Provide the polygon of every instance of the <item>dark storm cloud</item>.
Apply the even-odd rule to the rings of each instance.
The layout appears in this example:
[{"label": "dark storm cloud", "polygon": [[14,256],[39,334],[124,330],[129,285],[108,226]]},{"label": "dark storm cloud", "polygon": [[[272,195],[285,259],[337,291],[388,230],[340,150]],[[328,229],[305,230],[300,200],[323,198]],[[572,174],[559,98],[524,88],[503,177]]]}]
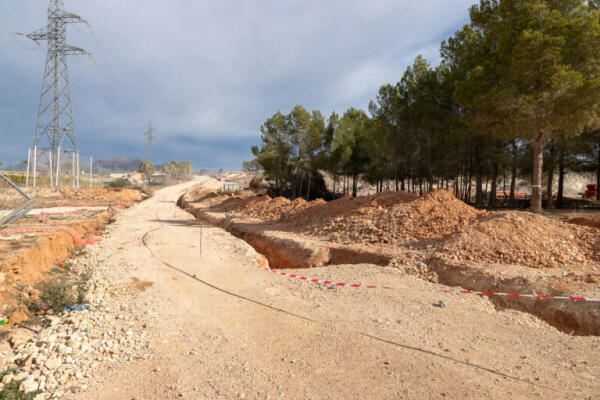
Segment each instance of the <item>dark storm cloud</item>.
[{"label": "dark storm cloud", "polygon": [[[333,109],[341,113],[349,106],[365,108],[381,84],[399,80],[404,69],[420,53],[437,63],[439,42],[466,22],[468,8],[474,0],[396,0],[362,1],[264,0],[174,1],[139,0],[66,0],[65,7],[90,21],[90,28],[82,25],[68,27],[69,43],[88,49],[94,57],[70,57],[73,101],[81,153],[97,158],[121,155],[143,157],[145,148],[142,134],[151,118],[157,128],[156,155],[157,160],[181,159],[192,160],[197,167],[239,168],[241,161],[251,157],[249,147],[259,141],[258,126],[270,115],[280,109],[286,111],[297,104],[329,114]],[[0,160],[19,160],[24,158],[31,140],[39,98],[45,51],[25,39],[0,30]],[[0,29],[29,32],[45,25],[47,0],[23,0],[0,2]]]}]

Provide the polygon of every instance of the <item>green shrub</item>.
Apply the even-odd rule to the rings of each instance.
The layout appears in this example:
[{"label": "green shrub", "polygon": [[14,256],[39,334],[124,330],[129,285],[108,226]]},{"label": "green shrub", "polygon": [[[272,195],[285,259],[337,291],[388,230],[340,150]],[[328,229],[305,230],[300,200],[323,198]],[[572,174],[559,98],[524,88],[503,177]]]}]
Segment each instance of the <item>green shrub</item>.
[{"label": "green shrub", "polygon": [[74,283],[62,280],[52,280],[44,282],[39,286],[40,294],[39,301],[44,309],[51,309],[57,313],[63,311],[64,307],[71,306],[76,304],[77,298],[73,290]]},{"label": "green shrub", "polygon": [[118,178],[116,179],[106,183],[105,185],[106,187],[115,188],[124,188],[131,187],[131,185],[130,181],[126,178]]}]

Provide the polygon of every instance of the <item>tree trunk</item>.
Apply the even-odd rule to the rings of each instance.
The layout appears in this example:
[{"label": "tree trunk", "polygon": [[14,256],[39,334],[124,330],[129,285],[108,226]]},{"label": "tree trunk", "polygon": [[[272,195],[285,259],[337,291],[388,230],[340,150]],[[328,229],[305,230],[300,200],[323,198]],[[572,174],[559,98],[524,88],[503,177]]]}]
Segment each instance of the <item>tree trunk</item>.
[{"label": "tree trunk", "polygon": [[533,166],[532,183],[531,208],[532,212],[538,213],[542,213],[542,185],[543,163],[544,132],[538,131],[536,134],[532,144],[533,149]]},{"label": "tree trunk", "polygon": [[562,208],[564,204],[564,197],[563,199],[564,191],[564,176],[565,172],[564,167],[564,153],[565,149],[564,148],[565,145],[564,140],[564,136],[561,135],[561,144],[559,153],[559,157],[558,164],[559,162],[558,192],[556,204],[556,208]]},{"label": "tree trunk", "polygon": [[299,188],[298,186],[297,196],[295,193],[294,198],[298,198],[302,197],[303,180],[302,175],[299,175],[298,174],[297,179],[299,182]]},{"label": "tree trunk", "polygon": [[468,172],[466,184],[465,193],[466,202],[469,204],[471,201],[472,180],[472,165]]},{"label": "tree trunk", "polygon": [[[475,148],[476,185],[476,207],[482,207],[484,202],[483,193],[482,163],[480,146],[478,142]],[[478,140],[479,143],[479,139]]]},{"label": "tree trunk", "polygon": [[310,201],[310,197],[311,183],[312,174],[309,170],[308,182],[307,193],[307,201]]},{"label": "tree trunk", "polygon": [[455,176],[454,183],[454,187],[455,197],[459,198],[459,171],[457,171]]},{"label": "tree trunk", "polygon": [[547,168],[548,172],[547,191],[546,208],[551,210],[553,199],[553,185],[554,163],[554,158],[555,148],[554,143],[552,140],[550,147],[549,160]]},{"label": "tree trunk", "polygon": [[597,171],[596,194],[596,200],[599,201],[600,201],[600,142],[598,145],[597,164]]},{"label": "tree trunk", "polygon": [[488,204],[488,206],[492,208],[497,206],[496,205],[497,183],[499,166],[498,162],[494,162],[492,166],[492,174],[491,181],[490,194]]},{"label": "tree trunk", "polygon": [[485,203],[487,199],[489,181],[488,180],[486,176],[485,184],[485,188],[483,192],[483,203]]},{"label": "tree trunk", "polygon": [[511,172],[510,195],[510,204],[514,209],[515,203],[515,189],[516,185],[517,165],[517,160],[516,162],[517,155],[517,151],[516,140],[513,140],[512,145],[512,159]]},{"label": "tree trunk", "polygon": [[337,176],[335,173],[333,176],[333,192],[334,196],[336,192],[336,186]]},{"label": "tree trunk", "polygon": [[357,184],[358,176],[357,174],[353,174],[352,192],[352,195],[354,198],[357,197]]}]

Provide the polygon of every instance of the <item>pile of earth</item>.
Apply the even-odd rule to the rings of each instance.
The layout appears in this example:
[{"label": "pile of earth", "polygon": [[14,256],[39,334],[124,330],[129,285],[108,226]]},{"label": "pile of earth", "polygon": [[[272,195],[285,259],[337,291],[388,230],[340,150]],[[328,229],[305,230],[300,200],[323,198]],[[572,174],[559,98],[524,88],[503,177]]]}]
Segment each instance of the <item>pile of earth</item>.
[{"label": "pile of earth", "polygon": [[307,233],[327,238],[328,240],[342,243],[407,245],[432,239],[439,239],[459,232],[485,213],[463,203],[446,190],[437,190],[420,197],[408,193],[397,192],[355,199],[343,198],[318,207],[309,208],[302,213],[292,217],[291,221],[298,227],[304,226]]},{"label": "pile of earth", "polygon": [[347,196],[331,202],[320,200],[309,202],[302,199],[291,200],[279,197],[257,196],[250,192],[243,192],[227,195],[204,193],[202,203],[212,211],[223,212],[242,218],[257,219],[266,223],[282,222],[298,233],[315,237],[328,242],[357,245],[379,245],[400,254],[423,248],[425,253],[455,262],[466,261],[525,266],[533,268],[563,268],[588,269],[600,266],[600,240],[599,229],[591,226],[581,226],[523,211],[488,212],[475,209],[455,197],[452,192],[442,189],[427,193],[422,197],[404,192],[389,192],[381,194],[354,198]]},{"label": "pile of earth", "polygon": [[574,225],[540,215],[528,212],[509,211],[488,213],[458,234],[448,238],[435,249],[449,259],[497,263],[508,265],[519,265],[535,268],[567,268],[584,269],[597,264],[600,259],[600,240],[598,229]]},{"label": "pile of earth", "polygon": [[290,200],[286,198],[280,197],[272,199],[268,196],[264,196],[255,199],[247,203],[245,207],[241,211],[242,215],[260,219],[264,221],[275,222],[281,221],[286,222],[296,214],[308,209],[318,206],[326,204],[325,200],[319,199],[309,202],[301,198]]}]

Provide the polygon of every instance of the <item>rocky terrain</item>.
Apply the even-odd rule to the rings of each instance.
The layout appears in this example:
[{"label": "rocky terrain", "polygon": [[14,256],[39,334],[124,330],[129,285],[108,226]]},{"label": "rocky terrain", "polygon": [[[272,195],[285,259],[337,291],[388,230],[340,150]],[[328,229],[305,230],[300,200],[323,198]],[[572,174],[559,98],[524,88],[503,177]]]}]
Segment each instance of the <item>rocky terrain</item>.
[{"label": "rocky terrain", "polygon": [[27,393],[35,393],[35,400],[59,399],[69,392],[86,391],[90,379],[97,375],[100,364],[116,366],[126,362],[148,356],[148,338],[144,326],[158,317],[150,312],[142,314],[134,312],[130,299],[146,287],[138,281],[128,285],[111,278],[111,274],[103,264],[102,245],[90,246],[84,256],[65,261],[72,267],[72,273],[90,270],[85,306],[75,310],[39,316],[30,316],[34,319],[25,325],[12,323],[13,329],[7,333],[1,346],[0,369],[1,373],[0,393],[11,385],[18,386],[18,390]]}]

